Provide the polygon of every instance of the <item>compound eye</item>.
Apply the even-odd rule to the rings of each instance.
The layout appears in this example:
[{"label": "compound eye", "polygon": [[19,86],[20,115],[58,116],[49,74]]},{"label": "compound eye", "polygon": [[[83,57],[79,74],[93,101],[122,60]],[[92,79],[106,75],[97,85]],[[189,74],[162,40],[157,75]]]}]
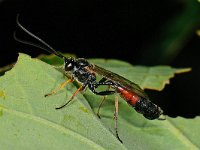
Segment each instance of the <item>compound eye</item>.
[{"label": "compound eye", "polygon": [[72,63],[68,63],[67,65],[66,63],[65,70],[68,71],[72,70],[74,66],[73,65]]}]

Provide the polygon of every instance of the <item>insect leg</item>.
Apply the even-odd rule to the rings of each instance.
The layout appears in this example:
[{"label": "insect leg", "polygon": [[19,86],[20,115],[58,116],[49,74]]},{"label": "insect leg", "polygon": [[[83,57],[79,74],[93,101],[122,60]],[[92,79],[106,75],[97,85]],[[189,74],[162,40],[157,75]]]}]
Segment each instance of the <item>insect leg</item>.
[{"label": "insect leg", "polygon": [[101,80],[100,79],[98,83],[95,87],[96,89],[99,85],[99,84],[104,83],[107,79],[103,77]]},{"label": "insect leg", "polygon": [[69,83],[74,81],[72,80],[74,79],[69,79],[67,80],[63,83],[60,85],[60,87],[54,90],[50,93],[49,94],[45,94],[45,97],[50,96],[56,93],[57,92]]},{"label": "insect leg", "polygon": [[95,85],[95,89],[96,88],[101,85],[109,85],[110,86],[115,84],[111,81],[110,80],[106,81],[107,79],[106,78],[102,78],[100,81],[94,84]]},{"label": "insect leg", "polygon": [[[97,115],[100,119],[99,111],[100,113],[100,109],[102,105],[105,100],[105,96],[107,95],[111,95],[115,93],[115,91],[109,91],[110,87],[111,87],[112,84],[113,86],[113,82],[109,81],[105,82],[107,79],[106,78],[102,78],[98,83],[88,85],[89,88],[94,94],[103,96],[103,98],[100,103],[98,108]],[[108,90],[104,91],[98,92],[96,90],[97,87],[101,85],[108,85],[108,87],[109,85]]]},{"label": "insect leg", "polygon": [[100,109],[103,104],[105,100],[106,96],[103,96],[103,98],[100,103],[98,107],[97,114],[98,118],[102,118],[100,116]]},{"label": "insect leg", "polygon": [[[106,84],[100,84],[97,83],[93,84],[89,84],[88,87],[94,94],[99,95],[105,96],[106,95],[111,95],[115,93],[115,91],[105,91],[97,92],[95,87],[97,84],[100,85],[104,85]],[[110,84],[108,84],[105,85],[109,85]]]},{"label": "insect leg", "polygon": [[115,93],[115,91],[107,91],[109,90],[98,92],[96,90],[96,88],[101,85],[106,85],[110,86],[115,84],[111,81],[102,82],[106,80],[105,78],[102,78],[99,82],[90,84],[88,86],[91,91],[95,94],[98,95],[103,95],[101,96],[107,95],[111,95]]},{"label": "insect leg", "polygon": [[56,108],[56,109],[60,109],[64,107],[71,102],[78,93],[80,91],[85,88],[83,87],[85,86],[80,86],[75,92],[70,99],[71,100],[68,100],[65,104],[61,106]]},{"label": "insect leg", "polygon": [[107,79],[103,77],[100,81],[99,79],[99,83],[105,82]]},{"label": "insect leg", "polygon": [[[97,115],[100,119],[101,118],[100,115],[100,109],[103,104],[105,100],[106,96],[103,96],[103,98],[100,103],[97,111]],[[110,88],[110,86],[108,86],[108,91]]]},{"label": "insect leg", "polygon": [[121,143],[123,143],[118,134],[118,97],[116,94],[115,99],[115,109],[114,114],[115,124],[115,128],[116,136]]}]

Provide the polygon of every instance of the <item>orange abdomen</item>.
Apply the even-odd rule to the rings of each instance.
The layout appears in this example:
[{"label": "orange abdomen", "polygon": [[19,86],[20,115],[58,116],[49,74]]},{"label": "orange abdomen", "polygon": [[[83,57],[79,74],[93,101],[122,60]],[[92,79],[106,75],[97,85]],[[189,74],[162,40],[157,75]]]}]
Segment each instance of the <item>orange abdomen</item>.
[{"label": "orange abdomen", "polygon": [[133,106],[135,106],[138,101],[140,98],[138,95],[131,91],[129,91],[121,87],[119,87],[118,86],[117,91],[124,100],[126,100],[126,102]]}]

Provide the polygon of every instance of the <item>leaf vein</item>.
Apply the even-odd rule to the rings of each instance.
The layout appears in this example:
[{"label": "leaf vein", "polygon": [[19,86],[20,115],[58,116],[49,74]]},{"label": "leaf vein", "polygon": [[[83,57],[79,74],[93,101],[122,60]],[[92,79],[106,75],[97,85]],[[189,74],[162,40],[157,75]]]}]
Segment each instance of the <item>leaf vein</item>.
[{"label": "leaf vein", "polygon": [[104,150],[104,148],[100,145],[93,141],[77,133],[72,130],[66,128],[60,125],[45,119],[38,116],[33,116],[33,115],[18,111],[9,109],[4,107],[0,106],[0,108],[9,113],[17,115],[17,116],[25,118],[34,120],[35,121],[43,124],[55,129],[55,130],[59,130],[57,131],[70,135],[87,144],[92,147],[97,148],[95,149],[100,149]]}]

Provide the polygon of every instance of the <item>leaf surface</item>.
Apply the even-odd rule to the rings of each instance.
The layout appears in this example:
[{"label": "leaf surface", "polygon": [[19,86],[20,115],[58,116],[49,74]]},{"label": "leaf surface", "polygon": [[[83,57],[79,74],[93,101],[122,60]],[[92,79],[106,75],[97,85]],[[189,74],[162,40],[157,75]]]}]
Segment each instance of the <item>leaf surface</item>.
[{"label": "leaf surface", "polygon": [[[68,86],[52,96],[46,98],[43,96],[56,88],[67,78],[53,67],[37,59],[31,59],[28,55],[20,54],[18,61],[13,69],[5,73],[0,79],[0,146],[1,149],[29,149],[105,149],[110,149],[112,150],[123,149],[197,149],[200,147],[199,140],[198,128],[200,121],[199,116],[194,119],[175,118],[175,119],[167,117],[166,121],[151,121],[147,120],[141,115],[137,113],[121,99],[119,99],[119,134],[124,143],[122,144],[118,141],[114,135],[114,122],[113,118],[114,102],[114,96],[108,96],[104,105],[101,110],[101,115],[102,119],[98,119],[95,114],[101,98],[92,94],[88,89],[85,94],[78,94],[72,103],[60,110],[55,110],[55,108],[65,103],[72,95],[77,88],[72,84],[66,85]],[[92,62],[123,75],[129,79],[139,84],[144,88],[149,88],[154,87],[160,90],[158,87],[150,84],[152,82],[143,82],[138,76],[139,72],[134,74],[135,67],[131,67],[129,64],[114,60],[110,61],[96,60],[89,60]],[[153,71],[158,77],[161,72],[163,76],[168,76],[168,78],[161,80],[165,82],[177,72],[186,71],[184,70],[169,68],[169,71]],[[145,67],[138,67],[148,71],[152,69]],[[148,79],[148,75],[145,71],[140,74],[146,74]],[[158,70],[162,70],[161,66]],[[124,71],[128,69],[127,73]]]}]

